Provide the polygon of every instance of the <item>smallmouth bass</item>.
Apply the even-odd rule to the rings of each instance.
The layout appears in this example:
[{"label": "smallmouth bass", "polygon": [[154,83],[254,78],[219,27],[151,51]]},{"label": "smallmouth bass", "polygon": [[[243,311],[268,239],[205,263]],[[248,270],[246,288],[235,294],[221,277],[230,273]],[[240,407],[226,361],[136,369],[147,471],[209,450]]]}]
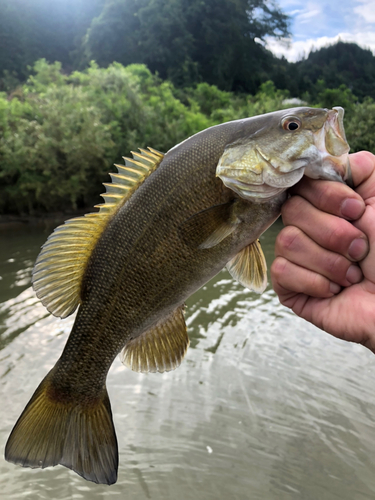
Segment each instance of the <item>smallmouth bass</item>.
[{"label": "smallmouth bass", "polygon": [[5,458],[14,463],[29,467],[46,467],[61,464],[73,470],[86,479],[97,483],[112,484],[117,480],[118,458],[117,442],[106,385],[107,373],[114,359],[121,352],[122,363],[134,370],[144,372],[169,371],[179,366],[190,344],[184,319],[184,301],[224,267],[242,284],[260,293],[265,289],[267,282],[265,261],[258,238],[278,217],[288,189],[304,176],[344,182],[349,179],[348,146],[345,137],[342,107],[329,110],[302,107],[226,123],[200,132],[163,154],[151,148],[133,154],[133,159],[125,159],[125,165],[117,165],[118,173],[112,175],[98,212],[70,220],[55,230],[42,248],[33,270],[33,288],[47,309],[57,317],[66,317],[79,308],[72,330],[60,359],[40,384],[15,425],[6,445]]}]

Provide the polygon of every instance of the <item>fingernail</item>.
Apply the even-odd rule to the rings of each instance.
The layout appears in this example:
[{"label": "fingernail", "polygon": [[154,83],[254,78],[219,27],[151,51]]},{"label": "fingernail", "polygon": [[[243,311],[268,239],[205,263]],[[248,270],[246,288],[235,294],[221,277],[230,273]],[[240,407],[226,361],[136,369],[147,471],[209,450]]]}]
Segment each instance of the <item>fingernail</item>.
[{"label": "fingernail", "polygon": [[353,259],[356,260],[360,260],[364,258],[367,254],[368,252],[368,241],[362,238],[358,238],[353,241],[349,247],[348,251],[348,255]]},{"label": "fingernail", "polygon": [[330,282],[330,292],[334,294],[334,295],[338,294],[341,290],[341,287],[337,284],[338,283]]},{"label": "fingernail", "polygon": [[346,274],[346,278],[349,282],[353,284],[358,283],[362,280],[363,276],[362,272],[359,266],[355,265],[351,265],[348,270]]},{"label": "fingernail", "polygon": [[353,198],[349,198],[344,200],[341,206],[341,214],[345,217],[351,219],[357,219],[361,216],[364,211],[365,207],[364,203],[359,200]]}]

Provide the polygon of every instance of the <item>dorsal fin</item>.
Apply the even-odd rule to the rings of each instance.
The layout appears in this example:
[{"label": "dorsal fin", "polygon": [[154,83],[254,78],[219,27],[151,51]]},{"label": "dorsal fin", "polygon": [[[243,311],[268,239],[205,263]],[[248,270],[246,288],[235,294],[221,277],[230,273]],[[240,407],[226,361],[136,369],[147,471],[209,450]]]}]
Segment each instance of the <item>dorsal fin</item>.
[{"label": "dorsal fin", "polygon": [[88,260],[96,244],[108,222],[118,210],[132,195],[136,190],[160,164],[165,155],[149,147],[149,151],[142,149],[140,154],[132,151],[133,159],[123,157],[126,165],[116,165],[118,173],[110,174],[112,182],[104,184],[106,191],[102,196],[105,202],[95,206],[99,208],[99,212],[87,214],[84,216],[71,219],[55,229],[43,246],[33,270],[32,283],[36,294],[48,311],[56,316],[64,318],[72,314],[79,304],[82,280]]}]

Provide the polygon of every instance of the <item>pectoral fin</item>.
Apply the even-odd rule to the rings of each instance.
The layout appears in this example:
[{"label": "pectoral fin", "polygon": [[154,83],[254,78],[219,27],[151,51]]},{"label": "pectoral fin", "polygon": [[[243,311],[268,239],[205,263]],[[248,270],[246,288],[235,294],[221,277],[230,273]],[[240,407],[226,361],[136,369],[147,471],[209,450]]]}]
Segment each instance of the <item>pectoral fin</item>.
[{"label": "pectoral fin", "polygon": [[266,262],[259,240],[256,240],[242,250],[232,259],[228,262],[226,267],[234,279],[244,286],[258,293],[263,293],[267,285],[267,267]]},{"label": "pectoral fin", "polygon": [[180,306],[167,317],[161,320],[154,326],[126,344],[120,356],[122,363],[134,371],[141,372],[162,372],[174,370],[180,365],[189,345],[189,341],[186,324],[184,318],[184,306]]},{"label": "pectoral fin", "polygon": [[234,209],[236,201],[232,201],[227,203],[218,205],[211,207],[192,216],[181,225],[180,230],[181,237],[186,244],[195,248],[206,249],[214,247],[230,235],[236,228],[239,222]]}]

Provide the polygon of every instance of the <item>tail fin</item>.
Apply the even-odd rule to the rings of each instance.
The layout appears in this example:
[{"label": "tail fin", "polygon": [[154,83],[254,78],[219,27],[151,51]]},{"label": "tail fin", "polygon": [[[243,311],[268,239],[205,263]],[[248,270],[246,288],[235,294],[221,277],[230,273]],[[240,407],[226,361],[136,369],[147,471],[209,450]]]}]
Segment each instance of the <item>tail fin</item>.
[{"label": "tail fin", "polygon": [[43,468],[60,464],[71,469],[86,479],[96,483],[113,484],[117,481],[118,455],[117,441],[113,423],[109,399],[106,389],[101,399],[91,403],[83,405],[71,402],[67,403],[56,397],[51,397],[50,373],[41,383],[15,425],[6,445],[5,452],[5,460],[30,468]]}]

